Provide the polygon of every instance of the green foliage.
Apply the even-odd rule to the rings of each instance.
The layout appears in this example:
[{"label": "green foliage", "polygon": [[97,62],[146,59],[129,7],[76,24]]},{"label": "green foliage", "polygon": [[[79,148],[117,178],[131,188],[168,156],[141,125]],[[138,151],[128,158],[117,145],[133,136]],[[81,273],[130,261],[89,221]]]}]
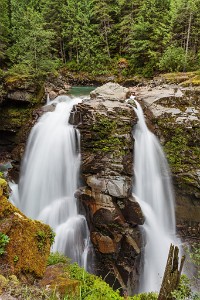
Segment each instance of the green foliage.
[{"label": "green foliage", "polygon": [[38,248],[41,252],[42,251],[44,247],[47,242],[47,239],[50,239],[50,244],[51,246],[54,242],[55,236],[55,234],[52,229],[50,232],[51,233],[47,235],[44,231],[40,230],[41,231],[38,231],[36,235]]},{"label": "green foliage", "polygon": [[177,300],[187,299],[191,296],[191,292],[190,281],[187,277],[186,275],[181,275],[180,283],[179,284],[177,290],[176,290],[172,292],[172,296]]},{"label": "green foliage", "polygon": [[15,264],[16,263],[17,263],[19,259],[20,258],[16,255],[15,255],[13,260]]},{"label": "green foliage", "polygon": [[111,287],[99,277],[96,276],[88,273],[83,269],[81,268],[76,264],[72,264],[71,266],[70,264],[70,277],[73,279],[79,280],[81,283],[80,294],[80,298],[78,299],[93,300],[121,300],[125,299],[120,296],[118,291],[113,291]]},{"label": "green foliage", "polygon": [[159,65],[160,70],[165,71],[173,72],[174,71],[181,71],[184,69],[185,63],[185,52],[183,48],[181,47],[180,47],[171,46],[167,48],[163,54],[160,60]]},{"label": "green foliage", "polygon": [[38,248],[41,252],[42,251],[46,242],[46,233],[43,231],[38,231],[36,235],[36,236],[38,243],[37,242]]},{"label": "green foliage", "polygon": [[[64,65],[71,70],[90,72],[94,75],[103,75],[112,72],[118,76],[127,76],[137,74],[141,74],[145,76],[152,76],[156,71],[192,69],[199,67],[200,38],[200,0],[165,0],[161,1],[153,0],[131,0],[127,1],[121,0],[110,1],[104,0],[100,1],[96,0],[60,0],[56,1],[50,0],[36,0],[32,1],[24,0],[1,0],[0,7],[0,57],[3,67],[11,69],[12,74],[43,75]],[[130,62],[129,67],[119,71],[116,61],[116,57],[123,57]]]},{"label": "green foliage", "polygon": [[50,253],[49,257],[48,258],[47,265],[54,265],[58,263],[61,263],[68,264],[70,260],[64,255],[58,252],[54,252],[56,253]]},{"label": "green foliage", "polygon": [[188,253],[190,258],[190,262],[194,265],[195,271],[191,280],[193,285],[196,286],[194,285],[198,286],[198,283],[200,279],[200,248],[198,243],[193,243],[190,249],[186,249],[187,253]]},{"label": "green foliage", "polygon": [[152,293],[144,293],[138,294],[132,297],[127,298],[130,300],[157,300],[158,298],[158,294],[156,293],[150,292]]},{"label": "green foliage", "polygon": [[7,235],[1,232],[0,233],[0,255],[3,255],[5,252],[5,248],[8,243],[9,243],[10,239]]},{"label": "green foliage", "polygon": [[10,28],[9,11],[8,1],[6,0],[1,0],[0,3],[0,21],[1,19],[0,26],[0,60],[1,64],[2,62],[6,57],[6,49],[8,45],[9,41]]},{"label": "green foliage", "polygon": [[14,44],[9,48],[7,52],[10,59],[13,63],[11,70],[15,75],[15,73],[26,74],[31,74],[38,75],[39,73],[43,73],[48,72],[57,67],[58,61],[54,59],[51,55],[50,51],[51,47],[51,43],[54,37],[54,32],[51,30],[45,30],[45,24],[43,18],[41,14],[28,7],[16,22],[16,27],[14,27],[12,33],[15,40]]},{"label": "green foliage", "polygon": [[55,233],[53,230],[54,229],[51,229],[50,238],[50,244],[53,245],[53,242],[54,244],[56,234]]},{"label": "green foliage", "polygon": [[190,257],[193,263],[195,263],[195,265],[200,266],[200,249],[199,244],[195,243],[193,243],[191,248]]}]

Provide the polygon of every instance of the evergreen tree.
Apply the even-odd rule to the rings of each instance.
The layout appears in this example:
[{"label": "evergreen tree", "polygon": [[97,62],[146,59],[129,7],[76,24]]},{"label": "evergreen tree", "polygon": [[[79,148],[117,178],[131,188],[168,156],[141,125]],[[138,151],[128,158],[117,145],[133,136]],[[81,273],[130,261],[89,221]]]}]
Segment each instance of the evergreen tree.
[{"label": "evergreen tree", "polygon": [[28,7],[23,13],[16,23],[12,31],[14,43],[8,51],[9,56],[14,65],[14,69],[19,72],[38,75],[38,73],[43,72],[49,71],[55,67],[55,62],[51,56],[51,43],[53,38],[53,34],[51,30],[45,30],[44,27],[45,24],[42,17],[40,13],[35,11],[34,9]]},{"label": "evergreen tree", "polygon": [[[183,48],[185,51],[185,68],[190,65],[195,64],[195,56],[197,60],[197,55],[200,49],[200,2],[197,0],[192,0],[188,1],[184,0],[181,1],[179,0],[172,1],[174,15],[173,13],[173,27],[172,32],[173,40],[173,44]],[[189,54],[190,51],[190,56]]]},{"label": "evergreen tree", "polygon": [[131,52],[131,46],[133,38],[133,28],[135,23],[138,16],[138,11],[140,0],[133,0],[129,1],[121,0],[119,1],[120,11],[120,17],[118,27],[119,50],[120,57],[121,56],[125,55],[128,58]]},{"label": "evergreen tree", "polygon": [[112,14],[114,14],[114,11],[112,11],[112,8],[114,8],[114,5],[111,6],[110,1],[108,0],[103,0],[101,1],[95,0],[94,10],[95,14],[95,16],[98,26],[98,30],[100,34],[106,54],[108,57],[109,59],[111,56],[111,52],[110,48],[111,48],[110,38],[112,30],[114,23],[114,21],[112,17]]},{"label": "evergreen tree", "polygon": [[144,0],[141,4],[136,22],[133,28],[133,38],[131,48],[132,53],[131,58],[134,67],[145,75],[152,75],[157,66],[159,59],[165,48],[167,43],[170,39],[170,1],[168,0],[158,1],[160,0]]},{"label": "evergreen tree", "polygon": [[9,2],[6,0],[1,0],[0,5],[0,64],[2,67],[2,64],[6,56],[6,50],[8,46],[10,37],[9,36],[10,30],[9,11]]},{"label": "evergreen tree", "polygon": [[66,6],[65,10],[66,14],[65,23],[63,29],[63,37],[65,41],[65,47],[66,55],[71,65],[72,65],[78,70],[85,70],[89,71],[100,68],[102,64],[104,59],[104,55],[102,54],[103,44],[101,37],[98,32],[98,26],[95,15],[94,10],[94,4],[93,0],[80,0],[75,2],[71,0],[68,0]]},{"label": "evergreen tree", "polygon": [[63,63],[67,62],[66,61],[65,50],[64,52],[65,45],[65,41],[63,35],[63,29],[67,21],[67,15],[66,6],[67,0],[56,0],[58,1],[50,0],[42,0],[40,3],[39,9],[41,12],[43,16],[46,23],[46,24],[45,28],[51,30],[55,33],[54,37],[53,46],[57,51],[57,53],[58,57],[62,59]]}]

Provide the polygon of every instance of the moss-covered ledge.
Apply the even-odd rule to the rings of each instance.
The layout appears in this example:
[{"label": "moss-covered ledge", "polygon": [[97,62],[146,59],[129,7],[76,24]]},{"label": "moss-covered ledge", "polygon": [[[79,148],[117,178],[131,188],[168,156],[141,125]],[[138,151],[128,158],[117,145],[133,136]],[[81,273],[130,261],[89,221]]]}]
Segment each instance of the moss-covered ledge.
[{"label": "moss-covered ledge", "polygon": [[3,237],[7,237],[8,243],[3,247],[5,248],[3,252],[0,256],[0,273],[7,276],[8,275],[15,274],[19,276],[31,276],[33,278],[43,276],[46,268],[46,263],[50,252],[50,248],[53,241],[54,235],[50,227],[40,222],[29,219],[19,210],[8,201],[7,194],[7,184],[5,180],[1,178],[0,181],[0,232]]}]

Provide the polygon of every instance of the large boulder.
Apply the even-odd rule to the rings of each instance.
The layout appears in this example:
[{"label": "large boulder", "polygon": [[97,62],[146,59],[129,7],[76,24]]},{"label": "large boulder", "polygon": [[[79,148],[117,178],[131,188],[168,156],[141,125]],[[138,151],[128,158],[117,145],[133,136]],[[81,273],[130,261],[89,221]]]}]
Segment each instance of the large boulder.
[{"label": "large boulder", "polygon": [[[77,198],[82,202],[85,207],[91,233],[91,238],[96,254],[96,269],[112,286],[126,288],[131,295],[138,284],[139,263],[140,259],[141,239],[139,224],[143,224],[144,220],[140,207],[136,200],[131,198],[132,194],[133,158],[133,144],[132,129],[137,120],[133,110],[126,100],[128,89],[113,83],[108,83],[93,91],[90,98],[82,103],[77,105],[72,114],[71,122],[79,127],[81,135],[81,152],[82,158],[81,173],[85,184],[76,194]],[[126,211],[129,203],[131,203],[130,213]]]},{"label": "large boulder", "polygon": [[93,91],[90,94],[91,99],[100,99],[112,101],[117,101],[124,102],[124,101],[129,90],[128,89],[128,88],[123,87],[117,83],[109,82],[102,86],[97,88]]}]

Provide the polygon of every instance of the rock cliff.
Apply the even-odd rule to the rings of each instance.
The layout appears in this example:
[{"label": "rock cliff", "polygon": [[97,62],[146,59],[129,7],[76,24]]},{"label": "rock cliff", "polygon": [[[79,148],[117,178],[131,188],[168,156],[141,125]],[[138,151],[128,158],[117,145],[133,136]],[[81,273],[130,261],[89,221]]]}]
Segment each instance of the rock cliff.
[{"label": "rock cliff", "polygon": [[169,162],[172,173],[176,202],[176,215],[178,232],[185,238],[199,238],[200,230],[200,142],[200,91],[199,87],[195,87],[185,88],[179,85],[163,85],[152,89],[148,87],[144,87],[135,89],[136,94],[138,99],[142,101],[143,103],[152,114],[150,118],[154,132],[159,138],[163,146]]},{"label": "rock cliff", "polygon": [[34,119],[33,112],[41,103],[44,95],[44,85],[41,81],[36,82],[29,78],[24,77],[8,77],[4,79],[3,87],[4,91],[1,104],[0,105],[0,162],[5,162],[11,160],[15,166],[15,170],[18,170],[20,161],[22,157],[24,146],[27,140],[29,132],[33,124],[32,120]]},{"label": "rock cliff", "polygon": [[132,196],[132,191],[133,143],[132,132],[133,126],[136,122],[136,118],[132,108],[125,102],[128,89],[122,87],[117,84],[108,83],[92,92],[90,98],[77,106],[71,116],[71,122],[79,128],[81,136],[81,149],[82,161],[81,172],[83,180],[83,185],[77,193],[77,197],[85,207],[90,228],[91,238],[96,254],[96,269],[98,273],[105,277],[108,282],[116,287],[120,286],[131,294],[137,285],[138,279],[140,257],[141,241],[141,237],[138,225],[143,224],[144,220],[140,207],[136,200]]},{"label": "rock cliff", "polygon": [[125,99],[132,92],[136,93],[136,98],[143,106],[148,126],[159,138],[167,156],[171,168],[175,193],[177,228],[180,235],[186,238],[198,238],[200,231],[199,221],[200,217],[200,187],[199,176],[200,172],[199,133],[199,100],[200,92],[197,88],[193,90],[175,85],[171,86],[167,85],[152,88],[146,87],[127,89],[115,84],[108,83],[92,92],[89,99],[78,105],[71,116],[71,122],[79,128],[81,136],[82,169],[83,187],[78,191],[77,196],[83,204],[86,210],[91,232],[91,238],[97,258],[97,269],[112,285],[116,277],[117,284],[131,293],[137,284],[141,244],[141,235],[138,228],[144,220],[141,210],[137,202],[131,195],[133,175],[133,149],[134,141],[132,137],[132,130],[137,121],[134,112]]}]

